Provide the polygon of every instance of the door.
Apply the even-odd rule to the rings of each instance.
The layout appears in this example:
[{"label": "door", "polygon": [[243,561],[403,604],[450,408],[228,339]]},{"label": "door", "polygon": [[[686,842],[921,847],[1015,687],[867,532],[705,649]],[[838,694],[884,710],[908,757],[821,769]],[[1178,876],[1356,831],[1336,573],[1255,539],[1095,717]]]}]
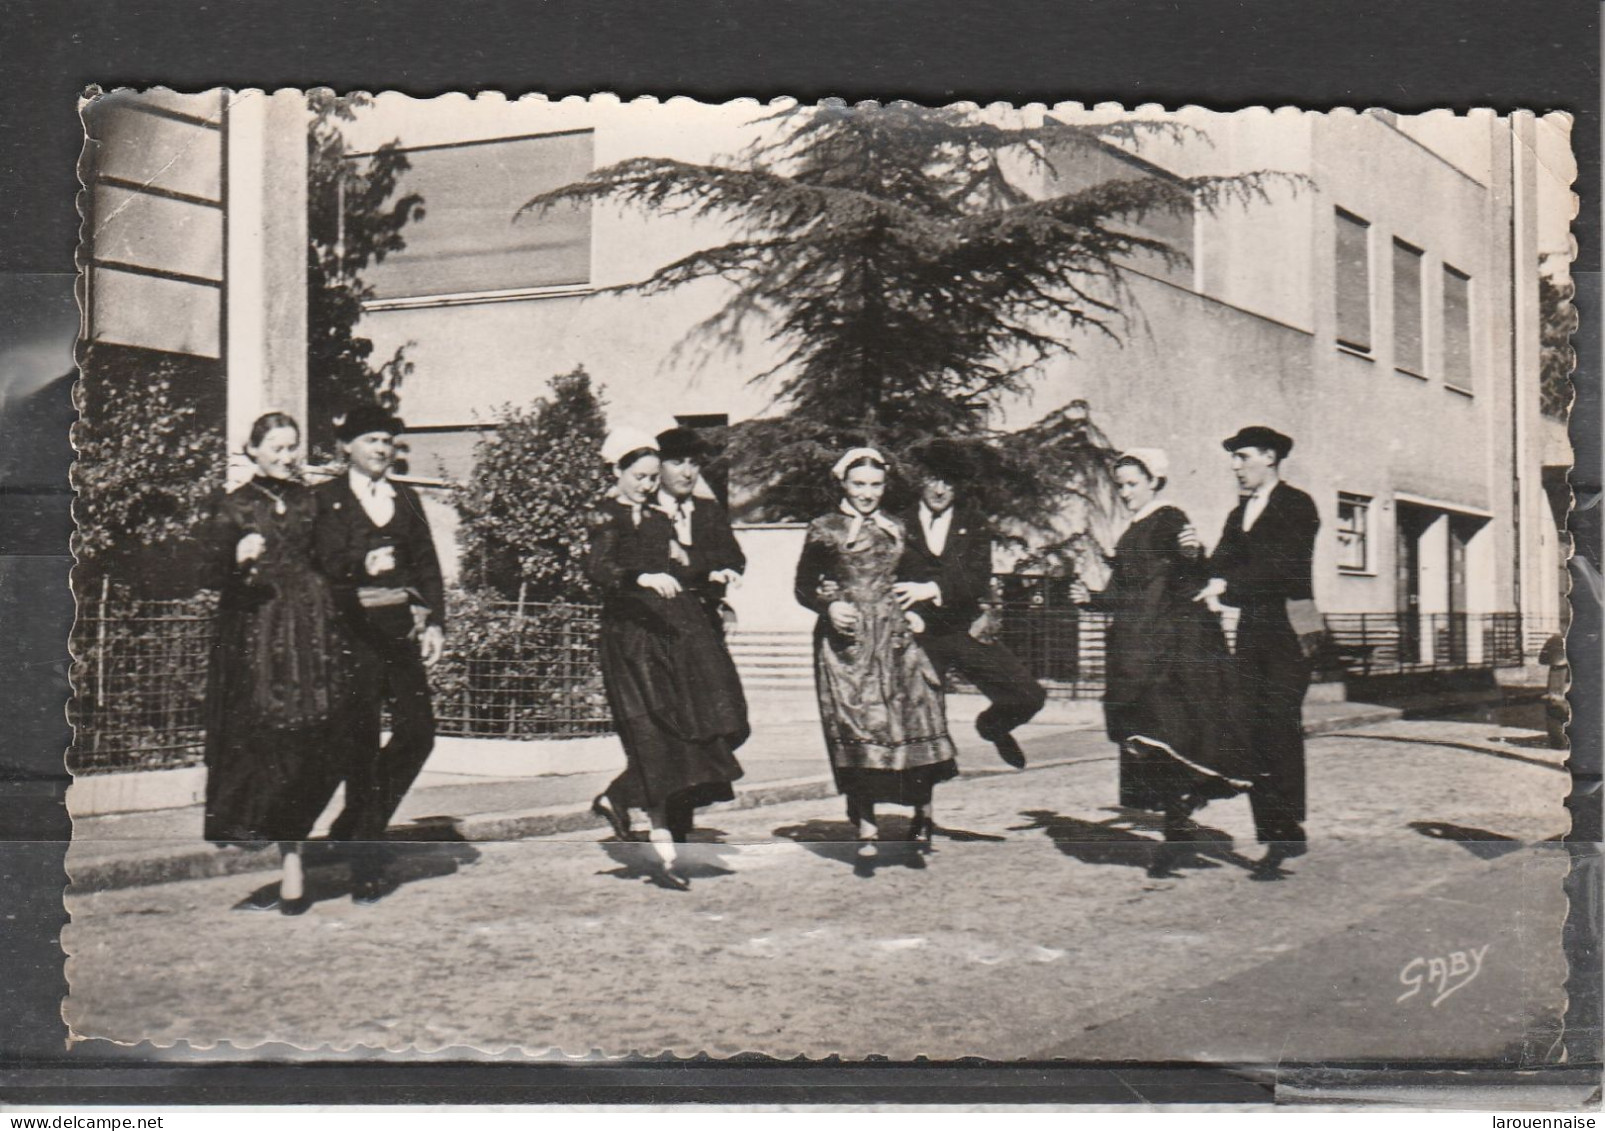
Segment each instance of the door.
[{"label": "door", "polygon": [[1448,587],[1448,605],[1445,630],[1441,637],[1442,653],[1439,657],[1439,663],[1459,667],[1467,664],[1467,602],[1466,598],[1467,550],[1468,544],[1476,529],[1476,525],[1466,522],[1461,516],[1452,516],[1449,525]]},{"label": "door", "polygon": [[1396,551],[1398,642],[1398,660],[1403,667],[1420,663],[1422,641],[1420,611],[1421,587],[1420,536],[1431,517],[1418,508],[1401,502],[1396,509],[1397,546]]}]

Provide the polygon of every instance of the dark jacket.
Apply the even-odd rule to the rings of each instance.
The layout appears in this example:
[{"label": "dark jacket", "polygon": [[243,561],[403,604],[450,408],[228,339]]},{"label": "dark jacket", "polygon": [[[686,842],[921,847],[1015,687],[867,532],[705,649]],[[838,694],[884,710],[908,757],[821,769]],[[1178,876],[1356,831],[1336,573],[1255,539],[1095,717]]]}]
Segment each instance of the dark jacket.
[{"label": "dark jacket", "polygon": [[[391,482],[396,492],[394,514],[390,522],[382,528],[375,525],[350,487],[348,475],[344,474],[314,489],[319,503],[314,552],[319,568],[334,584],[337,597],[348,613],[357,609],[356,591],[363,586],[410,589],[418,602],[428,607],[427,623],[444,626],[445,601],[442,575],[427,520],[417,493],[407,485]],[[366,574],[366,554],[383,546],[394,546],[396,568],[375,578]]]},{"label": "dark jacket", "polygon": [[955,506],[942,553],[938,556],[927,547],[917,505],[899,514],[907,533],[905,548],[898,572],[899,581],[936,582],[941,592],[941,603],[923,602],[912,607],[924,620],[927,633],[939,635],[968,631],[981,612],[980,601],[989,594],[991,579],[991,534],[978,508]]},{"label": "dark jacket", "polygon": [[1209,576],[1226,580],[1227,588],[1220,601],[1237,608],[1269,606],[1292,599],[1313,599],[1312,560],[1320,520],[1316,505],[1307,493],[1281,482],[1272,491],[1265,508],[1250,531],[1242,530],[1242,518],[1248,499],[1241,499],[1229,516],[1209,564]]},{"label": "dark jacket", "polygon": [[690,566],[685,568],[684,584],[707,603],[717,605],[723,598],[726,586],[707,580],[710,573],[728,569],[741,573],[745,571],[746,559],[733,533],[727,513],[715,500],[695,497],[691,518],[692,545],[689,549]]}]

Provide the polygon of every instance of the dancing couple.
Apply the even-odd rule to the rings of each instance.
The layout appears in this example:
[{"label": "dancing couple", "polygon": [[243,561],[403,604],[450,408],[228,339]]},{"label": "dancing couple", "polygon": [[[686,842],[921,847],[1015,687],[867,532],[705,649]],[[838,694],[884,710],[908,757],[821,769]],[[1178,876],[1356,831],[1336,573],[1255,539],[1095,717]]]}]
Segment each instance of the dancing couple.
[{"label": "dancing couple", "polygon": [[[247,899],[240,908],[298,915],[309,909],[301,847],[340,784],[346,798],[329,836],[347,843],[354,902],[371,905],[392,890],[384,831],[434,746],[435,727],[426,672],[443,654],[444,597],[440,569],[422,506],[411,488],[388,479],[403,422],[374,405],[347,412],[336,430],[349,472],[312,490],[300,478],[301,426],[287,413],[271,412],[255,421],[243,451],[254,467],[251,479],[212,502],[201,537],[220,596],[217,643],[210,663],[205,707],[207,787],[203,835],[216,844],[258,849],[277,842],[284,864],[279,884]],[[381,716],[389,702],[392,736],[382,743]]]},{"label": "dancing couple", "polygon": [[[1294,447],[1291,438],[1265,426],[1251,426],[1222,441],[1242,493],[1211,556],[1184,512],[1162,498],[1169,472],[1169,457],[1160,449],[1137,448],[1120,455],[1113,468],[1120,498],[1133,517],[1116,546],[1109,586],[1095,594],[1079,579],[1071,588],[1074,601],[1108,614],[1105,708],[1107,734],[1119,747],[1121,806],[1162,812],[1165,842],[1151,869],[1163,875],[1188,856],[1187,831],[1190,815],[1210,800],[1248,792],[1258,840],[1268,848],[1254,870],[1255,879],[1280,879],[1284,862],[1306,852],[1302,703],[1310,678],[1311,625],[1294,623],[1312,602],[1311,561],[1320,518],[1309,495],[1281,481],[1280,467]],[[1218,616],[1226,605],[1240,610],[1234,650],[1229,650]]]}]

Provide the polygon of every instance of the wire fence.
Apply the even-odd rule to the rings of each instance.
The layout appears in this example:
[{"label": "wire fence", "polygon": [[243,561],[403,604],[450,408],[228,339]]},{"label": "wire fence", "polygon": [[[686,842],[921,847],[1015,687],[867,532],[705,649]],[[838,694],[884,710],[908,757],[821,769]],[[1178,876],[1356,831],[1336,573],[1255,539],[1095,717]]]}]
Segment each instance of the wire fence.
[{"label": "wire fence", "polygon": [[[217,642],[215,594],[206,593],[189,600],[138,600],[105,588],[81,601],[73,635],[74,741],[67,762],[79,774],[180,767],[200,763],[204,752],[207,671]],[[597,609],[591,605],[487,602],[466,594],[451,596],[451,647],[430,674],[438,730],[440,734],[513,739],[567,738],[610,733],[612,729],[597,656]]]},{"label": "wire fence", "polygon": [[[186,601],[133,599],[105,588],[80,602],[73,652],[75,742],[68,763],[76,774],[195,765],[203,756],[206,673],[216,642],[216,598],[208,593]],[[435,709],[441,734],[510,739],[573,738],[612,732],[597,652],[598,608],[590,605],[500,602],[456,592],[447,615],[451,630],[446,656],[431,672]],[[1515,613],[1402,615],[1393,613],[1328,614],[1331,645],[1323,659],[1324,675],[1359,677],[1506,668],[1535,662],[1561,625]],[[988,609],[992,636],[1013,651],[1056,698],[1094,699],[1104,692],[1106,618],[1070,603],[1067,582],[1055,578],[1009,576]]]},{"label": "wire fence", "polygon": [[68,757],[69,769],[79,774],[128,769],[158,769],[192,764],[200,759],[204,740],[203,714],[207,669],[215,641],[216,596],[207,593],[189,600],[140,600],[111,595],[107,585],[94,597],[80,600],[73,635],[73,698],[71,712],[76,738]]},{"label": "wire fence", "polygon": [[521,739],[580,737],[610,733],[613,727],[603,686],[597,648],[599,609],[594,605],[487,602],[464,597],[450,613],[451,640],[447,655],[431,673],[438,727],[442,734]]}]

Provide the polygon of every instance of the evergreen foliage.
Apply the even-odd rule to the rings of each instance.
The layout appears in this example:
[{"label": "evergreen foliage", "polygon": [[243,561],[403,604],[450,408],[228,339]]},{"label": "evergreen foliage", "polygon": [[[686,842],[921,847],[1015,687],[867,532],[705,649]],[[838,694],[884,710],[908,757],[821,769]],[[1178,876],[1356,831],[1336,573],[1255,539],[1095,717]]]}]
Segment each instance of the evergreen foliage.
[{"label": "evergreen foliage", "polygon": [[714,277],[732,285],[731,298],[693,333],[702,347],[737,349],[756,334],[779,345],[780,363],[749,378],[773,390],[773,414],[732,429],[733,503],[750,519],[802,519],[833,505],[835,491],[825,471],[844,446],[868,442],[897,457],[932,435],[988,440],[1006,474],[983,487],[995,513],[1029,523],[1048,521],[1054,485],[1074,472],[1017,443],[1001,443],[990,418],[1003,400],[1027,393],[1046,359],[1072,352],[1076,335],[1093,332],[1120,339],[1130,298],[1124,270],[1134,259],[1185,262],[1186,252],[1142,231],[1144,218],[1263,198],[1278,174],[1175,178],[1130,165],[1133,174],[1040,198],[1027,182],[1049,182],[1094,150],[1106,162],[1112,146],[1130,148],[1149,136],[1175,140],[1197,132],[1173,122],[1122,120],[1087,126],[1046,117],[1038,124],[960,107],[828,103],[781,109],[755,123],[763,136],[729,165],[701,165],[654,157],[631,158],[528,201],[524,210],[602,201],[729,222],[735,237],[667,264],[645,279],[611,289],[651,296]]}]

